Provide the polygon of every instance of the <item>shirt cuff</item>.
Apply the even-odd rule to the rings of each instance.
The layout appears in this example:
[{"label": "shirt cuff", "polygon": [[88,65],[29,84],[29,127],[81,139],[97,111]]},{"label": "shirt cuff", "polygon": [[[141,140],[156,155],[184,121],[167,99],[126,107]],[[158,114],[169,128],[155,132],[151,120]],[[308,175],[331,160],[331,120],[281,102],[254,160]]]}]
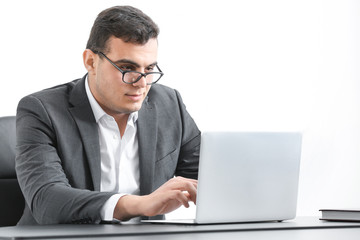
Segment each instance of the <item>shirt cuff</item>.
[{"label": "shirt cuff", "polygon": [[114,211],[117,203],[122,196],[126,195],[128,194],[114,194],[107,200],[103,206],[100,211],[101,219],[104,221],[109,221],[118,220],[113,218]]}]

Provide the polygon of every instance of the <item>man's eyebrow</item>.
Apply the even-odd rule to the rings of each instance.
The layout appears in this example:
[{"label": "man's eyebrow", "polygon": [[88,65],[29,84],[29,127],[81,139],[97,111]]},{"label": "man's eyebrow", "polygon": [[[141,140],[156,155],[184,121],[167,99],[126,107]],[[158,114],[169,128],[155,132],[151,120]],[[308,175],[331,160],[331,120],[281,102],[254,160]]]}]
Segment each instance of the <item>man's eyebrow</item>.
[{"label": "man's eyebrow", "polygon": [[[141,66],[137,63],[131,60],[127,59],[122,59],[118,60],[114,63],[119,64],[124,63],[131,64],[137,67],[139,67]],[[148,66],[152,66],[157,65],[157,62],[155,62],[153,63],[148,65]]]}]

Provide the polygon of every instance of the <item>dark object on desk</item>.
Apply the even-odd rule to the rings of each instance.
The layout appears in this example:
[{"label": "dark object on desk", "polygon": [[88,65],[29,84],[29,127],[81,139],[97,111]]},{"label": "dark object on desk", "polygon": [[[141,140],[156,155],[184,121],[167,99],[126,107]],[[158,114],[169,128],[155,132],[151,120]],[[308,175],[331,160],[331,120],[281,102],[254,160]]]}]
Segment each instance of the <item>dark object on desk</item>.
[{"label": "dark object on desk", "polygon": [[319,211],[323,212],[322,213],[322,217],[319,219],[321,220],[336,221],[351,221],[360,222],[360,209],[320,209]]},{"label": "dark object on desk", "polygon": [[16,135],[15,124],[16,120],[14,116],[9,117],[1,117],[0,120],[0,226],[7,226],[16,225],[21,216],[23,212],[25,202],[17,180],[15,169],[15,157]]}]

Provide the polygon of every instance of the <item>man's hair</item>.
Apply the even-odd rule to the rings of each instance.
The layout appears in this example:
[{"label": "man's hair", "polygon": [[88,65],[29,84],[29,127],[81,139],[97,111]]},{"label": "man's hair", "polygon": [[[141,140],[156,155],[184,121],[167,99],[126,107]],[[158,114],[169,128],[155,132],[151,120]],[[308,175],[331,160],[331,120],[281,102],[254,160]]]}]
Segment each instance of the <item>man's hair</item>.
[{"label": "man's hair", "polygon": [[158,37],[159,29],[157,25],[153,22],[151,18],[138,9],[130,6],[116,6],[104,10],[97,17],[92,28],[87,44],[86,48],[95,51],[107,52],[107,42],[111,36],[122,39],[124,41],[142,45],[148,42],[149,39]]}]

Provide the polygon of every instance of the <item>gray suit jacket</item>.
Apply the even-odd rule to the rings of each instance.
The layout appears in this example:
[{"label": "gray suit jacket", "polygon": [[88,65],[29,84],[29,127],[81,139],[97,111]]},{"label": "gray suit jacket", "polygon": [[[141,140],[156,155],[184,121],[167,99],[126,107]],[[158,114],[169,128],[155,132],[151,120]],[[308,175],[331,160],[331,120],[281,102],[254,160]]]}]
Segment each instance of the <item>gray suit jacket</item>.
[{"label": "gray suit jacket", "polygon": [[[16,169],[18,180],[26,201],[24,213],[18,224],[92,223],[97,223],[101,221],[100,210],[103,205],[114,192],[100,192],[100,153],[98,129],[85,90],[85,77],[75,81],[38,92],[25,97],[19,102],[17,113],[17,142]],[[140,191],[141,195],[149,194],[175,175],[193,178],[197,178],[200,141],[200,132],[185,107],[178,92],[162,85],[156,84],[151,89],[140,110],[137,123],[138,131],[140,166]]]}]

